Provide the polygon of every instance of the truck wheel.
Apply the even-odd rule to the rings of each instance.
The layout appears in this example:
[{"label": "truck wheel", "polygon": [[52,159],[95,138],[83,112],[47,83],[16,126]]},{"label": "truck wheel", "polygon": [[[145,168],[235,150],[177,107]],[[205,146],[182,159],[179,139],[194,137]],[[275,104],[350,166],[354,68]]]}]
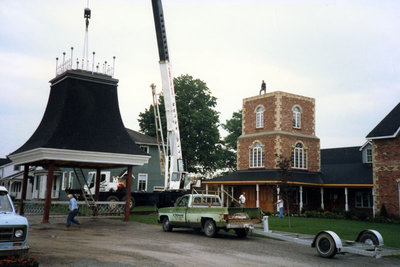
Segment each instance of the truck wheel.
[{"label": "truck wheel", "polygon": [[207,237],[215,237],[218,231],[217,226],[216,228],[215,222],[211,219],[209,219],[205,222],[204,227],[204,232]]},{"label": "truck wheel", "polygon": [[236,235],[240,238],[243,238],[247,237],[249,230],[248,228],[243,228],[245,229],[235,229],[235,231]]},{"label": "truck wheel", "polygon": [[369,232],[365,232],[360,236],[359,241],[359,242],[364,243],[368,245],[379,245],[379,241],[378,239],[373,233]]},{"label": "truck wheel", "polygon": [[[131,197],[130,200],[129,204],[130,210],[130,211],[134,211],[133,210],[135,206],[135,201],[133,197]],[[126,199],[126,197],[124,197],[123,196],[122,201],[125,201]]]},{"label": "truck wheel", "polygon": [[169,220],[168,217],[165,217],[162,222],[162,227],[164,232],[171,232],[173,228],[171,225]]},{"label": "truck wheel", "polygon": [[[117,202],[120,200],[115,196],[110,196],[108,197],[107,197],[106,201],[111,202]],[[115,204],[111,203],[110,205],[109,203],[109,207],[112,209],[116,209],[117,208],[117,204]]]},{"label": "truck wheel", "polygon": [[336,245],[335,242],[331,236],[327,233],[321,233],[317,238],[315,244],[316,242],[316,247],[317,251],[321,257],[328,258],[330,258],[336,255],[337,251]]}]

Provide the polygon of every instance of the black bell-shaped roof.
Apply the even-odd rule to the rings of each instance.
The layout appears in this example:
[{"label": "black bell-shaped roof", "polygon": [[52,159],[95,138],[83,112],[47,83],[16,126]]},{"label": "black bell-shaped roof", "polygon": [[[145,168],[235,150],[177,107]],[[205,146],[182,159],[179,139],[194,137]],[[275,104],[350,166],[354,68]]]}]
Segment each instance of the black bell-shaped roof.
[{"label": "black bell-shaped roof", "polygon": [[118,80],[106,75],[80,70],[69,70],[50,81],[51,89],[47,107],[41,122],[37,129],[27,142],[9,156],[15,164],[22,164],[29,163],[33,165],[40,165],[50,160],[54,160],[60,165],[72,165],[78,162],[86,166],[99,165],[115,166],[126,165],[141,165],[148,162],[149,156],[139,148],[130,137],[123,124],[119,109],[117,90]]}]

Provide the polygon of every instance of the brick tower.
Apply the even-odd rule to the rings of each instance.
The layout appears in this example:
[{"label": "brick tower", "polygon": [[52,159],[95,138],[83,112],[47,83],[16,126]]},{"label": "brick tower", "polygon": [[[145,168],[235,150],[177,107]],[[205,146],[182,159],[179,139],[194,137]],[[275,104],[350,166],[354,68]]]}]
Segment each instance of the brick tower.
[{"label": "brick tower", "polygon": [[291,169],[313,172],[320,172],[320,140],[315,134],[315,99],[311,98],[279,91],[273,92],[243,99],[243,111],[242,134],[238,140],[238,155],[237,164],[238,170],[278,169],[279,154],[291,160]]}]

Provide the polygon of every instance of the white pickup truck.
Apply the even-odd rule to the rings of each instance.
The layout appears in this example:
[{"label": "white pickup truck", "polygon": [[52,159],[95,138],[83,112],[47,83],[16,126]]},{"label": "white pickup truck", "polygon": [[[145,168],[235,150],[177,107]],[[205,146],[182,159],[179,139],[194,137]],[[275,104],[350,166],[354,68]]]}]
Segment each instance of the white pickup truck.
[{"label": "white pickup truck", "polygon": [[158,222],[161,223],[164,231],[171,231],[174,227],[178,228],[179,227],[192,228],[198,231],[203,230],[206,236],[214,238],[220,229],[228,230],[233,229],[238,237],[246,237],[249,230],[254,228],[253,220],[248,216],[246,209],[230,208],[223,207],[219,196],[215,195],[197,194],[187,194],[177,199],[173,207],[162,208],[158,210]]},{"label": "white pickup truck", "polygon": [[29,246],[27,245],[28,233],[29,226],[28,221],[25,217],[19,215],[15,213],[15,208],[6,188],[0,185],[0,256],[5,256],[20,255],[25,254],[29,251]]}]

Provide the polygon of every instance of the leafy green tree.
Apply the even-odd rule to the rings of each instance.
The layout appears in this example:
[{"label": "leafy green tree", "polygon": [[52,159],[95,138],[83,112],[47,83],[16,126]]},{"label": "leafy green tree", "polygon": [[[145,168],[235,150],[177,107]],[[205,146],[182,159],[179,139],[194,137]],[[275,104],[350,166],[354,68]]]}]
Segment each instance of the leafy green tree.
[{"label": "leafy green tree", "polygon": [[229,171],[235,171],[237,166],[237,141],[242,132],[242,110],[237,111],[233,113],[231,119],[227,120],[226,123],[221,125],[223,129],[227,131],[228,135],[223,139],[223,144],[225,145],[224,156],[221,160],[220,164],[222,168],[229,168]]},{"label": "leafy green tree", "polygon": [[[215,108],[217,103],[215,97],[211,95],[210,91],[205,82],[186,74],[178,77],[174,79],[174,83],[179,124],[183,158],[186,170],[190,172],[198,172],[203,174],[210,173],[218,168],[223,149],[220,136],[218,129],[219,121],[219,115]],[[154,108],[151,104],[150,108],[139,114],[139,120],[140,131],[145,134],[152,136],[156,136],[156,132],[154,118]],[[161,119],[163,127],[164,138],[166,138],[166,124],[164,98],[161,96],[159,100],[159,106]]]}]

